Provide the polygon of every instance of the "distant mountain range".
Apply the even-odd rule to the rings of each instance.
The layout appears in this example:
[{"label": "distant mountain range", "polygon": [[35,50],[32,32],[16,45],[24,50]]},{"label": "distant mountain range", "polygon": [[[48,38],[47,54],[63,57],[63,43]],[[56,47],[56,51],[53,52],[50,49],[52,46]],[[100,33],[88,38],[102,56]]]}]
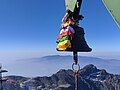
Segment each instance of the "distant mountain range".
[{"label": "distant mountain range", "polygon": [[[61,70],[57,72],[58,73],[52,75],[48,77],[47,76],[39,77],[30,78],[18,76],[6,76],[5,78],[9,79],[5,82],[4,83],[4,90],[74,90],[74,75],[72,70],[67,70],[61,69]],[[120,75],[116,75],[110,74],[103,69],[101,70],[96,68],[96,66],[89,64],[82,68],[79,73],[79,90],[120,90]],[[43,57],[43,59],[49,58],[49,59],[52,57]],[[57,56],[53,57],[55,58],[55,59],[59,57]]]},{"label": "distant mountain range", "polygon": [[[50,56],[48,56],[37,58],[24,59],[12,60],[0,61],[1,62],[3,62],[3,67],[9,71],[9,72],[5,74],[9,75],[14,75],[30,77],[41,76],[50,76],[55,73],[61,69],[71,69],[71,68],[73,61],[73,57],[68,55],[68,56],[52,55]],[[81,68],[83,68],[85,65],[92,64],[96,66],[101,69],[105,69],[110,73],[116,74],[120,74],[120,60],[112,59],[105,59],[93,57],[81,56],[79,56],[79,63]]]},{"label": "distant mountain range", "polygon": [[[102,69],[102,68],[106,69],[109,73],[120,74],[120,68],[119,70],[120,66],[120,60],[114,59],[105,59],[94,57],[83,56],[79,56],[78,59],[79,59],[79,63],[81,67],[84,67],[85,65],[92,64],[96,66],[97,66],[97,67]],[[59,67],[64,69],[68,68],[67,69],[71,68],[71,64],[73,63],[73,57],[69,55],[67,56],[53,55],[49,56],[46,56],[39,59],[38,57],[38,62],[41,61],[39,62],[43,61],[45,63],[49,63],[49,65],[51,65],[56,68]]]}]

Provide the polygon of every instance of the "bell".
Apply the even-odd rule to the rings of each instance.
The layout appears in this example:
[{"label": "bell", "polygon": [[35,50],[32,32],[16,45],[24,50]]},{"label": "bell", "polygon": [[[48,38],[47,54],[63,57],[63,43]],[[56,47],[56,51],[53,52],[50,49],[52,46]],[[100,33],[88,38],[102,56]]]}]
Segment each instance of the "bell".
[{"label": "bell", "polygon": [[59,36],[58,35],[57,44],[57,51],[65,51],[80,52],[89,52],[93,50],[88,46],[88,45],[84,37],[84,30],[83,28],[78,26],[79,20],[83,20],[81,19],[85,18],[81,15],[79,15],[82,2],[82,0],[75,0],[78,2],[75,5],[74,11],[70,11],[73,9],[67,7],[70,5],[66,2],[67,8],[66,14],[65,15],[62,20],[62,27],[63,31],[62,29]]},{"label": "bell", "polygon": [[66,49],[65,51],[69,51],[78,52],[91,52],[92,50],[88,45],[86,41],[85,42],[84,33],[85,35],[84,30],[83,28],[78,26],[74,26],[75,33],[74,34],[71,41],[71,48]]}]

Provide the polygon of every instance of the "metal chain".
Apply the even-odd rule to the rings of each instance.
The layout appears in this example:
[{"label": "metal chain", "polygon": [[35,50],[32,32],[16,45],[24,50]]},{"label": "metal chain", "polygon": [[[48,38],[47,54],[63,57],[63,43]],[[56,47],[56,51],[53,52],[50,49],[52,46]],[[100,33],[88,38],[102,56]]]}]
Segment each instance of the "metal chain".
[{"label": "metal chain", "polygon": [[80,66],[78,63],[78,57],[77,52],[73,52],[73,56],[74,62],[72,65],[72,68],[74,73],[75,85],[75,89],[73,90],[78,90],[78,78],[79,74]]},{"label": "metal chain", "polygon": [[78,74],[79,72],[78,71],[74,71],[75,84],[75,90],[78,90]]}]

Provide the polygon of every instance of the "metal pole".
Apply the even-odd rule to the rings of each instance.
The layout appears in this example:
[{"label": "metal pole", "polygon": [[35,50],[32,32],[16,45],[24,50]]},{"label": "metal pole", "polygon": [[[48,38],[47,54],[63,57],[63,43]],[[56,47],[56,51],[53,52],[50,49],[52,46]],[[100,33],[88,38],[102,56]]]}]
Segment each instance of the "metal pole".
[{"label": "metal pole", "polygon": [[0,65],[0,82],[1,86],[0,84],[0,90],[3,90],[3,82],[7,80],[7,79],[2,77],[2,73],[7,72],[9,71],[5,70],[2,70],[2,65]]},{"label": "metal pole", "polygon": [[73,52],[73,59],[76,66],[78,63],[78,56],[77,52]]},{"label": "metal pole", "polygon": [[75,90],[78,90],[78,71],[74,72],[75,76]]},{"label": "metal pole", "polygon": [[0,90],[3,90],[2,81],[2,63],[0,66]]},{"label": "metal pole", "polygon": [[74,73],[75,85],[75,89],[73,90],[78,90],[78,76],[80,67],[78,63],[78,53],[77,52],[73,52],[73,58],[74,62],[72,66],[72,68]]},{"label": "metal pole", "polygon": [[0,81],[1,83],[1,89],[0,90],[3,90],[3,87],[2,80]]}]

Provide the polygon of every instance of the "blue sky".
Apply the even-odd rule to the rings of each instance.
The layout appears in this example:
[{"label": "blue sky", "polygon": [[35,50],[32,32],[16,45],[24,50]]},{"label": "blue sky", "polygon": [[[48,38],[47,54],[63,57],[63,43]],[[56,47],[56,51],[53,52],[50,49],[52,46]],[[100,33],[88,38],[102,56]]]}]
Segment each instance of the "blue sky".
[{"label": "blue sky", "polygon": [[[43,54],[50,54],[55,53],[53,54],[58,54],[56,51],[56,38],[60,30],[60,26],[62,17],[64,16],[65,12],[64,0],[13,0],[0,0],[0,56],[6,56],[9,54],[14,56],[16,52],[24,56],[24,54],[28,53],[30,55],[34,53],[34,55]],[[83,16],[85,17],[83,21],[80,21],[80,26],[84,27],[86,33],[85,36],[88,43],[93,49],[93,52],[120,52],[120,31],[116,24],[113,20],[110,15],[107,11],[101,0],[84,0],[83,4],[82,9],[81,11]]]}]

